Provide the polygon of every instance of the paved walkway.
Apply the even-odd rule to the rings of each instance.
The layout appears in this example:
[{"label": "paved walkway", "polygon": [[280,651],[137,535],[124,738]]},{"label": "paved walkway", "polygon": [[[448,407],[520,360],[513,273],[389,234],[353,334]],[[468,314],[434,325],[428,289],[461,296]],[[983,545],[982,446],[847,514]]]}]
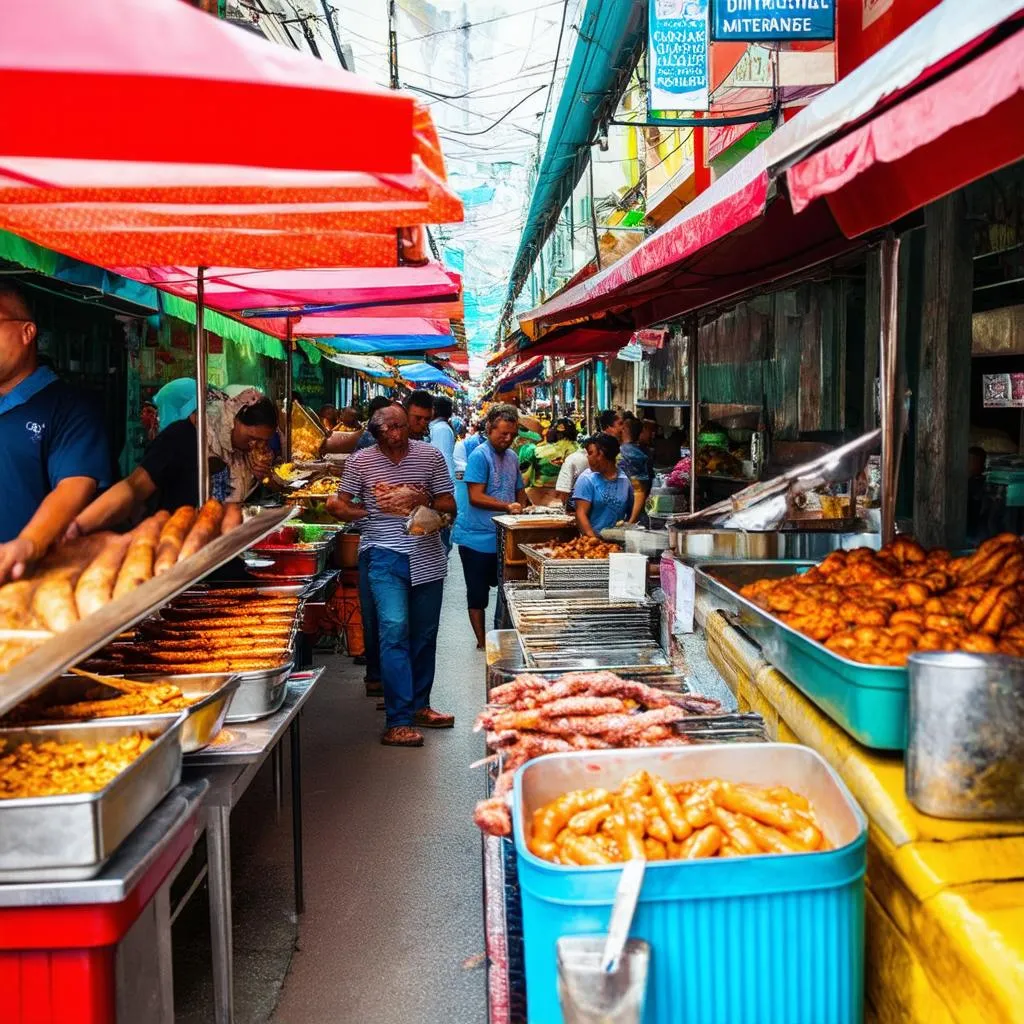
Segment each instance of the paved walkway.
[{"label": "paved walkway", "polygon": [[327,674],[303,715],[303,777],[305,820],[306,911],[299,923],[298,942],[272,1021],[281,1024],[481,1024],[486,1019],[479,835],[471,820],[472,807],[483,791],[483,770],[469,771],[468,765],[482,755],[482,738],[469,730],[484,693],[484,657],[475,647],[465,608],[465,589],[458,560],[453,558],[442,615],[434,706],[456,714],[456,730],[428,732],[424,749],[385,749],[378,742],[384,716],[363,693],[362,670],[345,657],[329,657]]}]

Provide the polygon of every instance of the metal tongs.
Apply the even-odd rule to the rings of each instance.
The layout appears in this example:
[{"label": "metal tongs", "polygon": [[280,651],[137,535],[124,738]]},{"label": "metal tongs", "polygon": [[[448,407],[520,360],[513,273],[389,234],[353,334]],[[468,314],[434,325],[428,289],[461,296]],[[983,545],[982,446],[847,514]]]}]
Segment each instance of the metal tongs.
[{"label": "metal tongs", "polygon": [[676,527],[689,526],[710,522],[717,527],[757,531],[776,529],[786,519],[790,499],[828,484],[850,481],[857,477],[865,467],[868,457],[881,443],[882,430],[875,429],[823,455],[789,470],[768,481],[759,481],[743,489],[727,499],[697,511],[669,516],[669,522]]}]

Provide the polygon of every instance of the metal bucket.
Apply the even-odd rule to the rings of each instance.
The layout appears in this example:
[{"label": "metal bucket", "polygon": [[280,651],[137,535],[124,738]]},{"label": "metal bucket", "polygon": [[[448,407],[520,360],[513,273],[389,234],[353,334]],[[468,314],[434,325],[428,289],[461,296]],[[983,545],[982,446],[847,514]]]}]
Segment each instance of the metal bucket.
[{"label": "metal bucket", "polygon": [[1024,660],[1010,657],[953,652],[913,654],[909,659],[909,737],[906,766],[906,796],[923,813],[944,818],[982,820],[1024,818],[1024,697]]}]

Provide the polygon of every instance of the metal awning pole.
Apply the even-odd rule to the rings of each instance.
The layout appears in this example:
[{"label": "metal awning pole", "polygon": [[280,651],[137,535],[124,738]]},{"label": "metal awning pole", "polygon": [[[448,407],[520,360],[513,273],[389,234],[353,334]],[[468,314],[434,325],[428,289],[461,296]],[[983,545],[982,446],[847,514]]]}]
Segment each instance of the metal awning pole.
[{"label": "metal awning pole", "polygon": [[696,318],[692,318],[689,325],[687,354],[688,360],[689,435],[691,459],[690,486],[690,509],[692,513],[697,510],[697,437],[699,429],[698,347],[698,322]]},{"label": "metal awning pole", "polygon": [[200,505],[206,502],[210,495],[209,464],[207,436],[208,432],[207,415],[207,342],[204,321],[204,267],[198,267],[196,283],[196,370],[197,396],[196,414],[198,478],[198,501]]},{"label": "metal awning pole", "polygon": [[284,346],[286,354],[284,411],[285,409],[284,443],[285,459],[290,462],[292,457],[291,436],[292,394],[293,389],[292,340],[293,320],[289,317],[286,321],[286,333]]},{"label": "metal awning pole", "polygon": [[883,241],[879,250],[881,276],[880,303],[881,307],[879,364],[880,368],[880,406],[882,437],[881,476],[881,523],[883,544],[891,543],[895,536],[896,497],[902,436],[900,411],[902,398],[898,393],[899,368],[898,349],[898,278],[900,239],[890,232]]}]

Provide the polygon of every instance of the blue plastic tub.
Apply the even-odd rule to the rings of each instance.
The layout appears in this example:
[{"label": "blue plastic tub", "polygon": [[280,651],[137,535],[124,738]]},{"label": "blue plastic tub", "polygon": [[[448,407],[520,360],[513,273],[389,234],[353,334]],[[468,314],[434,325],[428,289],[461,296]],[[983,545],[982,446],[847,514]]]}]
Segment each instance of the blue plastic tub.
[{"label": "blue plastic tub", "polygon": [[522,906],[529,1024],[563,1024],[557,992],[556,941],[563,935],[606,933],[621,868],[559,866],[535,857],[527,848],[525,828],[536,808],[572,789],[596,786],[612,788],[641,767],[674,781],[713,777],[739,782],[788,786],[810,798],[834,849],[824,852],[649,864],[630,936],[647,940],[653,947],[643,1024],[860,1024],[863,1011],[864,880],[866,853],[866,820],[848,790],[822,758],[809,748],[787,744],[699,746],[656,750],[615,750],[552,755],[531,761],[516,773],[513,812]]}]

